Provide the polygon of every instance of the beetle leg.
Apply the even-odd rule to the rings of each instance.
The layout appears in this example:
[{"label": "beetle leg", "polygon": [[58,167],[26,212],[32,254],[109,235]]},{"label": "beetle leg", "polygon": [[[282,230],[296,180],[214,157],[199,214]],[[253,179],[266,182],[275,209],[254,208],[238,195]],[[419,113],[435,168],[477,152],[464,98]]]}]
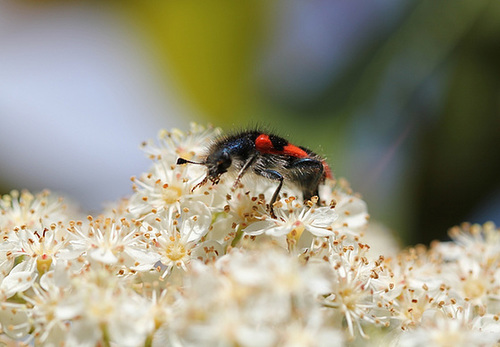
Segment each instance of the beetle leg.
[{"label": "beetle leg", "polygon": [[248,159],[240,170],[236,179],[232,187],[233,192],[237,187],[241,179],[244,174],[253,163],[257,157],[255,154],[254,156],[252,156]]},{"label": "beetle leg", "polygon": [[257,169],[259,170],[255,170],[256,174],[260,175],[264,177],[275,181],[279,181],[279,184],[272,197],[269,204],[270,208],[270,213],[271,217],[276,219],[276,215],[274,213],[273,206],[277,199],[280,191],[283,185],[284,177],[278,172],[274,170],[266,169]]},{"label": "beetle leg", "polygon": [[193,192],[193,191],[199,187],[203,186],[208,181],[209,177],[208,175],[206,176],[205,176],[203,180],[194,186],[192,187],[191,192],[192,194]]}]

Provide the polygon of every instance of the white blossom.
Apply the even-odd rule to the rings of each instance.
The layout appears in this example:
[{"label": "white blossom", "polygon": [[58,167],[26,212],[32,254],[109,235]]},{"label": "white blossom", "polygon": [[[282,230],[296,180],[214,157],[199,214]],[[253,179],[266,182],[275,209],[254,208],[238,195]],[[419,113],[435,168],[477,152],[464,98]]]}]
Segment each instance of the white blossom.
[{"label": "white blossom", "polygon": [[181,157],[190,160],[195,160],[200,158],[200,153],[203,153],[209,143],[218,136],[220,135],[221,131],[219,128],[207,127],[191,122],[189,131],[185,132],[175,128],[169,131],[164,129],[159,130],[157,138],[159,144],[156,144],[152,141],[147,141],[142,144],[142,149],[151,159],[165,162],[166,165],[171,165],[176,163],[177,158]]},{"label": "white blossom", "polygon": [[36,194],[14,191],[0,198],[0,343],[57,346],[243,346],[358,346],[362,345],[423,346],[493,346],[500,342],[500,231],[493,223],[460,225],[450,230],[451,242],[433,242],[429,248],[422,245],[401,250],[386,227],[370,222],[366,204],[349,186],[345,179],[327,179],[319,185],[319,199],[302,202],[300,190],[286,182],[271,213],[268,200],[276,190],[277,183],[250,172],[235,184],[235,173],[224,174],[218,184],[200,185],[207,173],[203,164],[176,165],[178,157],[200,163],[219,129],[191,124],[190,131],[160,131],[157,141],[145,141],[143,149],[153,162],[147,171],[133,179],[133,193],[83,221],[75,209],[65,209],[62,199],[46,191]]},{"label": "white blossom", "polygon": [[303,205],[297,202],[294,197],[286,198],[286,206],[279,206],[275,209],[276,219],[268,218],[254,222],[244,229],[244,232],[249,235],[260,235],[264,233],[273,237],[278,238],[285,237],[290,249],[293,248],[301,238],[305,230],[312,236],[322,237],[334,235],[333,224],[339,217],[332,207],[318,207]]},{"label": "white blossom", "polygon": [[[73,252],[88,255],[88,261],[104,265],[116,267],[117,271],[124,270],[148,270],[152,268],[152,264],[159,260],[159,257],[149,250],[149,246],[141,231],[141,223],[135,225],[124,219],[118,222],[109,218],[93,220],[89,217],[89,225],[85,226],[80,223],[73,223],[68,230],[74,237],[70,242]],[[142,264],[150,264],[144,267]]]},{"label": "white blossom", "polygon": [[421,325],[412,330],[402,332],[399,339],[395,341],[394,346],[435,346],[439,347],[456,346],[462,347],[475,346],[481,347],[497,345],[500,338],[500,333],[497,328],[491,330],[484,324],[485,320],[483,317],[476,316],[471,312],[469,307],[464,308],[460,307],[448,315],[438,310],[427,311]]},{"label": "white blossom", "polygon": [[158,257],[160,262],[165,268],[163,276],[168,275],[173,267],[187,270],[187,265],[191,262],[193,249],[199,245],[201,238],[205,236],[209,231],[212,218],[211,212],[204,203],[195,201],[190,201],[180,213],[171,215],[164,219],[158,218],[155,223],[149,225],[151,244],[150,252],[155,253]]},{"label": "white blossom", "polygon": [[7,233],[14,229],[23,227],[35,230],[43,229],[43,225],[55,224],[68,221],[69,219],[65,211],[67,208],[63,201],[62,197],[53,195],[48,189],[34,195],[26,190],[19,191],[14,190],[7,194],[0,197],[0,231]]},{"label": "white blossom", "polygon": [[[0,258],[3,259],[2,265],[5,276],[0,284],[0,288],[8,297],[13,295],[17,292],[22,292],[31,287],[37,276],[46,273],[59,259],[59,255],[68,246],[69,238],[64,226],[52,224],[47,228],[43,228],[43,230],[32,230],[25,227],[19,228],[16,227],[9,235],[0,246]],[[6,270],[8,266],[16,264],[7,275]]]}]

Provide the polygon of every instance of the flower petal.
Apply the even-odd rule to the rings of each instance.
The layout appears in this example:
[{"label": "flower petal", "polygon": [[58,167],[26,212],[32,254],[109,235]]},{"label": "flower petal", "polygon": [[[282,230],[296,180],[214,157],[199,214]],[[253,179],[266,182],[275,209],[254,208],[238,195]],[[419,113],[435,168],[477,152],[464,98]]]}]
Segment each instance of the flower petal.
[{"label": "flower petal", "polygon": [[28,316],[27,312],[23,310],[13,309],[6,307],[0,310],[0,323],[3,328],[3,333],[4,333],[11,338],[16,339],[20,339],[26,336],[29,332],[31,328],[31,324],[25,324],[28,323]]},{"label": "flower petal", "polygon": [[274,221],[268,220],[264,220],[262,221],[258,221],[253,223],[248,226],[243,230],[246,234],[251,235],[259,235],[263,234],[266,230],[271,228],[275,226],[276,225]]},{"label": "flower petal", "polygon": [[33,271],[14,271],[18,266],[23,264],[19,264],[13,269],[9,275],[4,278],[0,286],[0,290],[4,293],[7,298],[12,296],[18,292],[23,292],[31,287],[37,277],[37,273]]},{"label": "flower petal", "polygon": [[307,230],[312,234],[316,236],[322,237],[325,236],[331,236],[334,234],[333,230],[329,230],[323,227],[318,227],[311,225],[305,225],[306,230]]},{"label": "flower petal", "polygon": [[110,249],[106,249],[98,248],[99,249],[94,249],[90,251],[89,250],[89,255],[92,259],[105,264],[115,264],[118,260],[118,259],[113,253]]}]

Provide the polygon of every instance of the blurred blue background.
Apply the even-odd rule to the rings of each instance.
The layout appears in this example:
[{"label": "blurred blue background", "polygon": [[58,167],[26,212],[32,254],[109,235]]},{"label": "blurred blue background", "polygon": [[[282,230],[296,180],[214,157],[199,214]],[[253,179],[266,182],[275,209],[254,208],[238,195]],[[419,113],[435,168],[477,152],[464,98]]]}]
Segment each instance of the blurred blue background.
[{"label": "blurred blue background", "polygon": [[144,140],[155,137],[159,128],[187,128],[190,121],[214,124],[228,130],[260,124],[327,157],[336,177],[346,177],[367,202],[372,219],[383,223],[407,244],[446,238],[446,229],[463,221],[500,223],[500,43],[500,2],[496,1],[307,0],[197,0],[150,2],[120,1],[0,1],[0,193],[23,188],[35,191],[47,188],[69,196],[91,212],[99,211],[105,203],[131,194],[129,177],[147,170],[149,163],[137,146]]}]

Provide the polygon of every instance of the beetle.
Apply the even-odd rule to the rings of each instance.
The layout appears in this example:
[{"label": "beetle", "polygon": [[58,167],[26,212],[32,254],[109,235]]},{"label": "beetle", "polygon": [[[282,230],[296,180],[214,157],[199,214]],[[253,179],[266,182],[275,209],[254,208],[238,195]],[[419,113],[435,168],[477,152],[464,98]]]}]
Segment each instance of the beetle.
[{"label": "beetle", "polygon": [[236,188],[244,174],[251,170],[256,174],[271,180],[277,181],[278,185],[269,203],[271,217],[276,218],[274,213],[273,206],[285,181],[294,184],[302,191],[304,200],[309,200],[314,196],[318,196],[318,186],[327,178],[332,178],[331,170],[323,158],[306,148],[291,144],[285,139],[276,135],[264,133],[258,130],[248,130],[229,135],[218,137],[208,148],[207,153],[202,162],[194,162],[179,157],[177,161],[178,165],[187,163],[204,165],[207,169],[207,176],[192,189],[205,185],[209,179],[214,184],[218,184],[222,175],[230,170],[238,171],[237,177],[232,188]]}]

